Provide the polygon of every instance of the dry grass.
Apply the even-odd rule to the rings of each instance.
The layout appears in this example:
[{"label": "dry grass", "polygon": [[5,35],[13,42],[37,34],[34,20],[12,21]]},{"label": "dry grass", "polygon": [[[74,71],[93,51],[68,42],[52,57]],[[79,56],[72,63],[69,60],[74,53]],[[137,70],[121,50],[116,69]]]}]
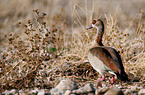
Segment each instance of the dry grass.
[{"label": "dry grass", "polygon": [[[140,10],[139,17],[131,19],[126,18],[122,18],[123,15],[119,8],[111,15],[108,13],[104,15],[104,10],[101,10],[99,5],[98,8],[94,5],[99,3],[94,0],[91,2],[74,0],[76,1],[68,1],[63,2],[52,0],[40,2],[40,1],[35,2],[34,0],[18,1],[18,5],[12,0],[10,4],[9,10],[3,11],[3,9],[0,10],[1,13],[0,18],[3,22],[0,26],[2,29],[0,30],[5,32],[0,32],[2,36],[3,35],[7,34],[5,38],[4,37],[0,38],[2,47],[0,51],[1,55],[0,60],[0,85],[1,91],[7,89],[18,88],[16,89],[37,87],[44,88],[50,88],[56,85],[60,78],[70,78],[75,81],[80,82],[80,85],[82,85],[86,82],[94,82],[98,75],[90,65],[87,59],[88,50],[94,38],[95,32],[94,30],[86,31],[86,26],[91,22],[92,18],[101,18],[104,20],[106,28],[105,29],[105,33],[103,37],[103,41],[104,45],[113,47],[119,51],[123,61],[126,71],[132,73],[137,76],[143,81],[145,76],[143,75],[145,67],[145,51],[144,47],[145,41],[145,28],[144,26],[145,22],[143,16],[143,11]],[[120,19],[129,19],[125,21],[130,24],[124,28],[123,24],[119,23]],[[0,8],[5,8],[5,2],[1,1],[2,7]],[[33,13],[32,10],[37,8],[40,10],[36,10],[35,9]],[[61,9],[61,5],[65,7]],[[30,6],[29,9],[25,7]],[[8,40],[9,44],[5,42]],[[123,28],[118,28],[121,26]],[[38,3],[40,6],[38,7]],[[55,5],[59,5],[55,7]]]}]

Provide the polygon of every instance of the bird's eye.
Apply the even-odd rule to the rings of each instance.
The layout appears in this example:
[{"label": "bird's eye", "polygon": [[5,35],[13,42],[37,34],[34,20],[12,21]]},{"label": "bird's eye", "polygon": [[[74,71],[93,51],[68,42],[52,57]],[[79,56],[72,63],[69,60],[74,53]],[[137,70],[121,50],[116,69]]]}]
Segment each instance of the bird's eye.
[{"label": "bird's eye", "polygon": [[96,22],[96,20],[93,20],[92,24],[95,24]]}]

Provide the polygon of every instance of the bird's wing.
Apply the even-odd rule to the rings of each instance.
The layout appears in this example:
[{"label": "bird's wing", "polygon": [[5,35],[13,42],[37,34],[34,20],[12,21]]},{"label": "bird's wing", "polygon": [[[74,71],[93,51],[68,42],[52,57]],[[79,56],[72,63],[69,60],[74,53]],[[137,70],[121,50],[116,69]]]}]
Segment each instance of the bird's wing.
[{"label": "bird's wing", "polygon": [[122,69],[124,72],[124,69],[122,64],[123,63],[118,61],[121,61],[121,57],[120,56],[116,50],[112,48],[103,46],[99,46],[101,47],[95,47],[90,49],[90,53],[94,56],[98,57],[106,66],[116,73],[120,73],[121,74]]},{"label": "bird's wing", "polygon": [[123,71],[124,69],[121,57],[117,51],[113,48],[111,47],[107,47],[103,46],[103,48],[105,48],[111,55],[114,61],[117,61],[115,62],[117,66],[118,64],[120,66]]}]

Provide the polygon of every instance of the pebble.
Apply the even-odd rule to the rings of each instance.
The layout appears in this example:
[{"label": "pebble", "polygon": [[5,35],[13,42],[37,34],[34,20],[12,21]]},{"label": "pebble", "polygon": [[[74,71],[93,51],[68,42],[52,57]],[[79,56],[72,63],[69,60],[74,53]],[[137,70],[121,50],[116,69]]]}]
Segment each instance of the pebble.
[{"label": "pebble", "polygon": [[14,89],[13,89],[9,92],[12,94],[16,94],[17,93],[18,95],[18,90]]},{"label": "pebble", "polygon": [[76,90],[73,90],[72,93],[80,94],[92,92],[95,92],[95,90],[93,86],[93,84],[89,83],[84,86]]},{"label": "pebble", "polygon": [[65,95],[70,95],[72,92],[70,90],[66,90],[64,94]]},{"label": "pebble", "polygon": [[78,88],[78,85],[74,82],[69,79],[65,79],[61,80],[59,84],[54,88],[50,90],[50,93],[54,95],[63,94],[64,94],[66,90],[70,90],[70,91]]},{"label": "pebble", "polygon": [[37,95],[44,95],[45,94],[45,90],[43,89],[42,89],[38,91]]},{"label": "pebble", "polygon": [[140,89],[138,93],[140,95],[145,95],[145,87],[144,89]]},{"label": "pebble", "polygon": [[5,90],[2,94],[8,95],[9,93],[10,95],[10,91],[9,90]]},{"label": "pebble", "polygon": [[112,88],[108,90],[104,95],[124,95],[123,91],[121,89],[117,88]]},{"label": "pebble", "polygon": [[105,88],[96,89],[95,94],[96,95],[104,95],[109,89],[109,87],[103,87]]},{"label": "pebble", "polygon": [[36,94],[37,92],[37,90],[32,90],[28,93],[31,94]]},{"label": "pebble", "polygon": [[[74,82],[69,79],[64,79],[60,81],[56,87],[51,89],[50,92],[46,92],[45,93],[46,89],[42,89],[34,88],[33,90],[25,89],[27,90],[22,90],[22,89],[18,91],[19,90],[14,89],[10,90],[5,90],[4,92],[0,93],[0,95],[2,94],[3,95],[145,95],[145,88],[143,87],[138,87],[138,85],[131,86],[118,88],[121,87],[118,85],[116,86],[117,88],[110,88],[106,86],[103,86],[103,88],[100,87],[100,88],[95,89],[93,85],[94,84],[89,83],[85,85],[82,87],[78,88],[78,85]],[[49,91],[48,88],[47,90]],[[122,88],[124,89],[121,89]]]}]

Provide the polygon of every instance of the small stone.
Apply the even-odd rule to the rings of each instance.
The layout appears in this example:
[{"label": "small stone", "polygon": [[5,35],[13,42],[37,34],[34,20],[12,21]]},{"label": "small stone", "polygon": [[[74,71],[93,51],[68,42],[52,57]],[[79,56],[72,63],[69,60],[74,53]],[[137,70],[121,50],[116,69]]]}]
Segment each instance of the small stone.
[{"label": "small stone", "polygon": [[96,95],[104,95],[109,89],[109,87],[104,87],[106,88],[96,89],[95,94]]},{"label": "small stone", "polygon": [[120,89],[116,88],[112,88],[108,90],[104,95],[124,95],[123,91]]},{"label": "small stone", "polygon": [[64,95],[70,95],[72,93],[70,92],[72,91],[68,90],[66,91],[65,91]]},{"label": "small stone", "polygon": [[145,93],[145,87],[144,89],[140,89],[138,93],[140,95],[144,95]]},{"label": "small stone", "polygon": [[10,91],[9,90],[5,90],[2,94],[8,95],[9,93],[10,95]]},{"label": "small stone", "polygon": [[12,94],[15,94],[19,92],[17,91],[19,90],[13,89],[9,92]]},{"label": "small stone", "polygon": [[69,79],[62,79],[64,80],[60,80],[62,81],[54,88],[50,90],[51,95],[52,94],[56,94],[54,95],[58,94],[56,95],[60,94],[64,94],[66,90],[70,90],[70,91],[78,88],[78,85],[74,82]]},{"label": "small stone", "polygon": [[89,83],[84,86],[76,90],[73,90],[72,93],[80,94],[84,93],[95,92],[95,90],[92,84],[90,83]]},{"label": "small stone", "polygon": [[88,92],[87,95],[94,95],[96,93],[92,92]]},{"label": "small stone", "polygon": [[44,89],[40,89],[42,90],[39,90],[37,95],[44,95],[45,94],[45,90]]},{"label": "small stone", "polygon": [[28,93],[30,94],[36,94],[37,92],[37,90],[33,90]]},{"label": "small stone", "polygon": [[64,93],[63,91],[57,88],[54,88],[50,90],[50,93],[54,95],[60,95]]}]

